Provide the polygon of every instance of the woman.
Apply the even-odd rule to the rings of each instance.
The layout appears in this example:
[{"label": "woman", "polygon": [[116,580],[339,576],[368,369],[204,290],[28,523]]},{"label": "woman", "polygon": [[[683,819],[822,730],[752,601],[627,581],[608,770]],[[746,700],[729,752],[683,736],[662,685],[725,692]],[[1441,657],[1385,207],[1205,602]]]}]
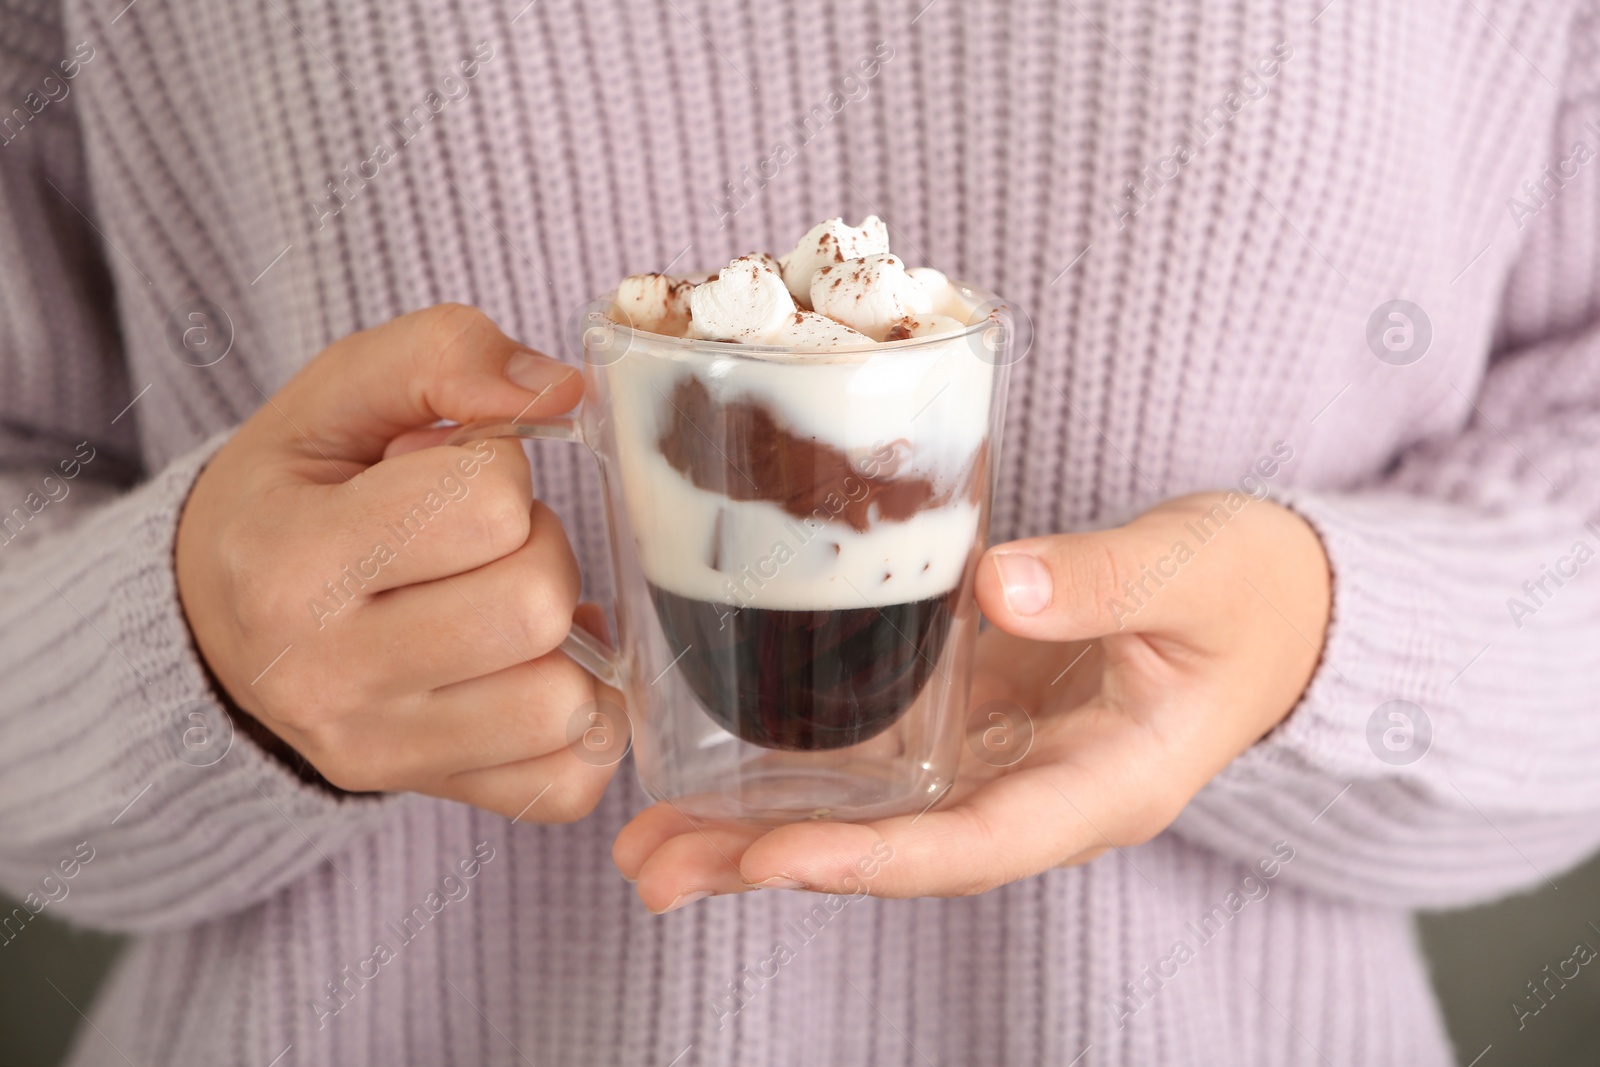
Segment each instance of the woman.
[{"label": "woman", "polygon": [[[30,3],[3,24],[11,116],[0,155],[5,501],[0,867],[11,893],[74,870],[58,916],[138,935],[80,1034],[73,1064],[710,1063],[1441,1064],[1451,1057],[1406,912],[1540,885],[1600,840],[1600,724],[1586,680],[1600,631],[1600,587],[1584,573],[1600,508],[1595,148],[1600,37],[1594,4],[983,5],[434,3]],[[885,216],[898,252],[1003,292],[1032,314],[1035,342],[1015,370],[994,540],[977,580],[987,618],[972,702],[1014,701],[1034,729],[1027,758],[1005,769],[972,755],[957,794],[916,822],[786,828],[764,838],[689,825],[564,747],[566,719],[594,690],[555,649],[578,605],[607,597],[599,497],[583,456],[540,449],[529,468],[509,447],[469,457],[410,433],[439,419],[564,410],[582,387],[552,358],[571,310],[631,271],[707,266],[791,239],[820,217]],[[371,586],[345,580],[367,536],[455,471],[466,488]],[[860,855],[886,853],[862,899],[840,897]]]}]

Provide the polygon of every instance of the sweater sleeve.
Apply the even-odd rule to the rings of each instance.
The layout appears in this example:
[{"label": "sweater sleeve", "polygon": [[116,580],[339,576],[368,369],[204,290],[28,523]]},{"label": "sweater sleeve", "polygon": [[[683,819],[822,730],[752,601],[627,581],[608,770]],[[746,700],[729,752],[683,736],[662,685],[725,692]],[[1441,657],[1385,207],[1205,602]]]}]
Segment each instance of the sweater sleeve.
[{"label": "sweater sleeve", "polygon": [[[1600,180],[1587,167],[1532,219],[1506,291],[1495,349],[1481,383],[1453,383],[1471,403],[1458,434],[1411,449],[1380,477],[1347,492],[1286,492],[1281,501],[1305,516],[1322,538],[1334,575],[1333,613],[1318,671],[1291,716],[1202,791],[1174,825],[1180,835],[1249,863],[1270,853],[1273,841],[1289,841],[1297,853],[1284,878],[1328,894],[1391,906],[1458,906],[1553,883],[1600,841],[1600,465]],[[1579,141],[1594,149],[1600,124],[1600,52],[1593,19],[1580,26],[1551,150],[1565,159]]]},{"label": "sweater sleeve", "polygon": [[[120,358],[112,287],[90,216],[93,208],[69,96],[0,144],[0,262],[27,268],[0,270],[0,680],[0,887],[34,911],[53,900],[52,913],[114,929],[136,930],[191,924],[255,904],[329,859],[384,812],[391,800],[342,796],[304,781],[233,729],[191,641],[176,593],[173,560],[176,521],[194,478],[225,437],[218,435],[154,474],[143,471],[136,442],[139,388]],[[35,17],[0,21],[0,85],[30,84],[66,53],[36,11]]]}]

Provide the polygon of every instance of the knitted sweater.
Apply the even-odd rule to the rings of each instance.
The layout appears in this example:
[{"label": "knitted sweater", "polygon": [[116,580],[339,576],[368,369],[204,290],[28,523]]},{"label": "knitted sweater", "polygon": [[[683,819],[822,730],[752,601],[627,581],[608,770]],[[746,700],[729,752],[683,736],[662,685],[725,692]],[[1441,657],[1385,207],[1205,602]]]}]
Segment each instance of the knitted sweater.
[{"label": "knitted sweater", "polygon": [[[0,698],[0,887],[32,901],[0,934],[25,938],[32,911],[136,935],[77,1040],[74,1065],[713,1064],[1445,1064],[1450,1056],[1407,909],[1479,901],[1551,880],[1600,842],[1600,722],[1592,680],[1600,647],[1600,470],[1600,20],[1582,0],[1233,0],[760,4],[752,0],[250,0],[2,0],[0,11]],[[572,310],[631,271],[714,266],[753,247],[775,249],[819,217],[886,217],[899,253],[1002,292],[1031,313],[1035,343],[1016,368],[994,519],[996,539],[1113,524],[1170,495],[1254,480],[1313,522],[1333,563],[1335,606],[1322,662],[1301,703],[1152,842],[966,900],[844,901],[784,891],[715,898],[660,918],[648,915],[610,864],[609,842],[644,799],[626,766],[596,811],[578,824],[541,828],[420,796],[346,797],[306,783],[243,736],[209,764],[184,740],[224,724],[173,589],[174,524],[196,473],[235,426],[330,340],[422,305],[453,299],[482,306],[511,334],[554,353]],[[602,509],[591,461],[577,450],[540,446],[533,477],[567,524],[595,597],[607,596]],[[213,311],[214,362],[183,342],[197,299]]]}]

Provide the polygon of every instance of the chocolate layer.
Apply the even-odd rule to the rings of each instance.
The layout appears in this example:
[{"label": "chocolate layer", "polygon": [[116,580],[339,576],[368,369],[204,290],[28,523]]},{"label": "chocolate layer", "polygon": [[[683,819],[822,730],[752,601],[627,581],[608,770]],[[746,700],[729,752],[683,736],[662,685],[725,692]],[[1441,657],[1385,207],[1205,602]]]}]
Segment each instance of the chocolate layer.
[{"label": "chocolate layer", "polygon": [[866,531],[875,507],[879,521],[904,521],[920,511],[943,506],[960,493],[975,490],[981,448],[959,477],[939,491],[928,477],[915,473],[901,474],[899,457],[907,442],[889,442],[864,463],[857,466],[845,452],[828,443],[792,432],[763,404],[745,399],[720,404],[696,376],[680,379],[668,400],[669,408],[658,448],[669,464],[698,487],[740,501],[760,500],[775,503],[796,519],[822,513],[839,518],[859,533]]},{"label": "chocolate layer", "polygon": [[883,732],[902,716],[932,679],[950,633],[958,592],[915,603],[815,611],[784,611],[755,608],[730,609],[729,605],[688,599],[652,586],[650,591],[668,644],[678,657],[673,661],[707,712],[725,728],[751,744],[783,750],[829,750],[857,744]]}]

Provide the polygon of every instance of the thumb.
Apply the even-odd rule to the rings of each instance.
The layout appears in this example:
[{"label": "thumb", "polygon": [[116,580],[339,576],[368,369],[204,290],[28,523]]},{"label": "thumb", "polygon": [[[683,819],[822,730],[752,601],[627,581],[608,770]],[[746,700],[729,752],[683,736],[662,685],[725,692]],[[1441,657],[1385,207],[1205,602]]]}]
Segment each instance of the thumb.
[{"label": "thumb", "polygon": [[1146,516],[1129,525],[1096,532],[1063,534],[1015,541],[990,549],[979,563],[975,585],[978,603],[985,616],[1002,631],[1034,640],[1057,641],[1083,640],[1121,632],[1172,632],[1187,622],[1193,590],[1182,596],[1169,589],[1192,554],[1167,522]]},{"label": "thumb", "polygon": [[367,463],[378,461],[392,437],[445,419],[463,423],[487,418],[546,417],[570,409],[583,395],[582,377],[576,369],[531,350],[507,337],[481,310],[458,304],[443,304],[413,312],[334,342],[283,387],[272,403],[284,417],[286,439],[303,446],[307,441],[324,456]]}]

